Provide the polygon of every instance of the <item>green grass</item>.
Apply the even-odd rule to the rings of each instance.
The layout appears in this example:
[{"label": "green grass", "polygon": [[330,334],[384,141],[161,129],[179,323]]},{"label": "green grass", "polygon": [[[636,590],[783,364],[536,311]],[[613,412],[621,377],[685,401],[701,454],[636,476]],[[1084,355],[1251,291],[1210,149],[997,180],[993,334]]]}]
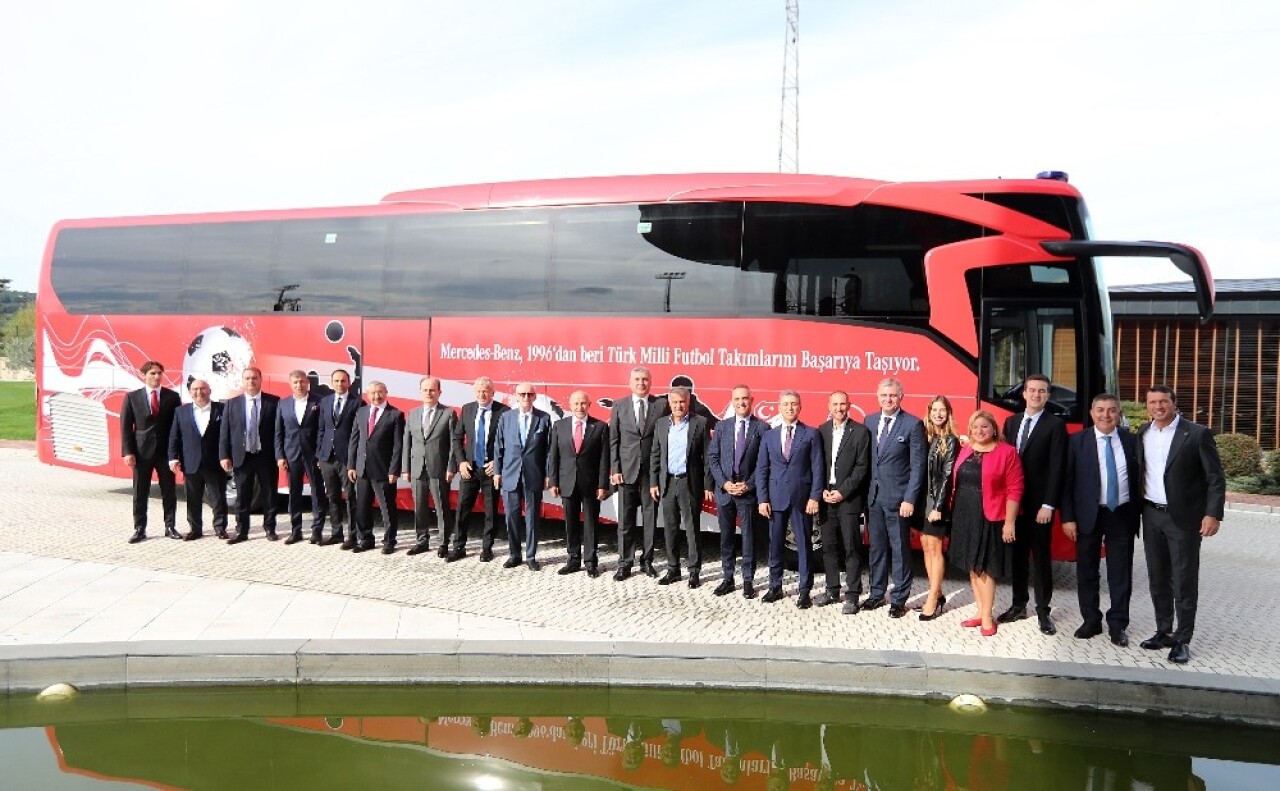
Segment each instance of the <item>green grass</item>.
[{"label": "green grass", "polygon": [[34,382],[0,382],[0,440],[35,440],[35,419]]}]

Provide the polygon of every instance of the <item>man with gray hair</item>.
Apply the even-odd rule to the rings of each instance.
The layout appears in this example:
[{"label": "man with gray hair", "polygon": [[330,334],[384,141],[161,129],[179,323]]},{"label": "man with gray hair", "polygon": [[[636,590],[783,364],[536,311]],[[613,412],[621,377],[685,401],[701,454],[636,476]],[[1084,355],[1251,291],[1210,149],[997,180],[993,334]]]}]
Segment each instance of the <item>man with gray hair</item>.
[{"label": "man with gray hair", "polygon": [[496,401],[493,380],[483,376],[476,379],[472,388],[477,399],[462,406],[460,419],[454,424],[452,453],[457,468],[459,484],[454,543],[445,562],[455,562],[464,558],[468,532],[468,520],[478,497],[482,498],[484,517],[480,561],[489,563],[493,558],[492,546],[497,534],[497,503],[499,494],[493,483],[497,430],[500,417],[509,407]]},{"label": "man with gray hair", "polygon": [[619,560],[614,579],[621,582],[631,576],[636,540],[636,508],[642,512],[643,536],[641,567],[646,576],[658,577],[653,564],[657,503],[651,496],[649,476],[655,426],[659,417],[669,414],[669,405],[651,394],[652,375],[648,368],[636,367],[630,373],[631,394],[614,402],[609,423],[611,482],[618,490],[618,542]]},{"label": "man with gray hair", "polygon": [[707,448],[710,443],[710,427],[705,417],[690,414],[691,393],[688,387],[675,387],[668,394],[670,415],[659,418],[655,426],[653,447],[649,463],[650,496],[661,505],[664,517],[666,572],[658,584],[669,585],[681,579],[678,555],[678,530],[683,524],[687,540],[687,552],[690,588],[699,588],[701,559],[698,543],[702,500],[711,498],[711,478],[707,465]]}]

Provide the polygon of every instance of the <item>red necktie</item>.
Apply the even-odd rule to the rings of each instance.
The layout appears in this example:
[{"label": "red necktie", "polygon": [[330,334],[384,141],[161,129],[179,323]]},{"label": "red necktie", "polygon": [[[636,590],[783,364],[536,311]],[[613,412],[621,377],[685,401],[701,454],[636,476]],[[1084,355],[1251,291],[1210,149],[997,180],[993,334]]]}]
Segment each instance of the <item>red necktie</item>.
[{"label": "red necktie", "polygon": [[378,411],[376,407],[371,407],[368,425],[368,434],[371,435],[374,429],[374,427],[377,421],[377,413]]},{"label": "red necktie", "polygon": [[150,394],[150,405],[151,415],[154,416],[158,415],[159,409],[158,390],[152,390]]},{"label": "red necktie", "polygon": [[574,444],[575,452],[580,452],[582,447],[583,437],[583,421],[579,420],[575,420],[574,425]]}]

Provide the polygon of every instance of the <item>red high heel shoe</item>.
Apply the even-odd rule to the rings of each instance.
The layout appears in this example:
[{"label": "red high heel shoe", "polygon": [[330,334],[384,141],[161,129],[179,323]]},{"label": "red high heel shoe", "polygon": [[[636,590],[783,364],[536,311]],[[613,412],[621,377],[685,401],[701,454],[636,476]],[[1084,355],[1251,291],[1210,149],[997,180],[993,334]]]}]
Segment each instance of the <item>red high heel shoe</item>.
[{"label": "red high heel shoe", "polygon": [[980,627],[982,624],[982,619],[979,617],[975,618],[967,619],[961,622],[961,627],[968,628]]}]

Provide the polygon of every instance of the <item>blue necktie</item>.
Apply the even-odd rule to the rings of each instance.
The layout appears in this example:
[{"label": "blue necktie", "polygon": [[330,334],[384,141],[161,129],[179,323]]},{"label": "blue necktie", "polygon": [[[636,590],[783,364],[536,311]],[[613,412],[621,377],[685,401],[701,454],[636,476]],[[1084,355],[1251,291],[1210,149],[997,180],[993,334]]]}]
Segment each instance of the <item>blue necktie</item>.
[{"label": "blue necktie", "polygon": [[1108,510],[1115,511],[1119,505],[1118,482],[1118,471],[1114,448],[1112,441],[1114,435],[1106,435],[1105,459],[1106,465],[1106,482],[1105,486],[1106,506]]},{"label": "blue necktie", "polygon": [[485,463],[486,453],[486,441],[487,437],[486,424],[486,417],[489,410],[479,409],[480,413],[475,445],[475,462],[478,467],[483,467]]}]

